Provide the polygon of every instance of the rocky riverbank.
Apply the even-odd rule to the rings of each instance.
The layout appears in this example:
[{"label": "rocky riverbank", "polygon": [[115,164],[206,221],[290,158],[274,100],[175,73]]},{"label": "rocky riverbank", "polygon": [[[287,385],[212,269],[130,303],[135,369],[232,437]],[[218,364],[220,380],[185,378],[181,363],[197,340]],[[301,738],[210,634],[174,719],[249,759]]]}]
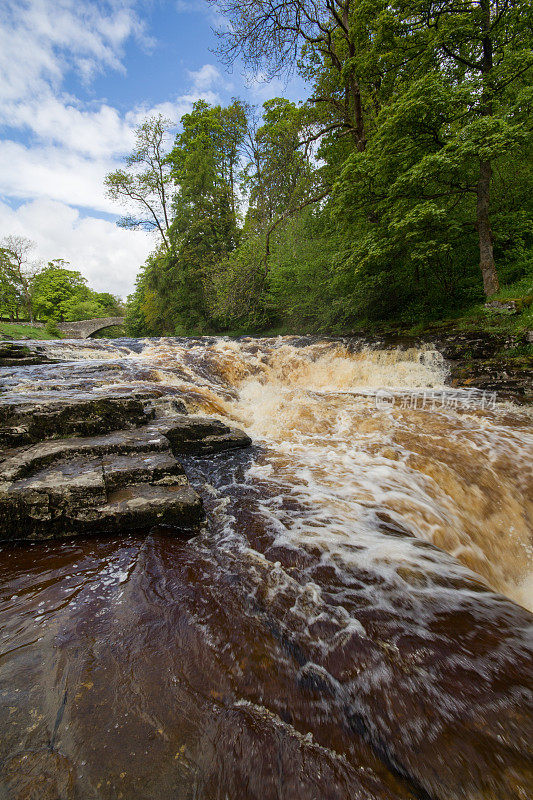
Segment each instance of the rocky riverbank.
[{"label": "rocky riverbank", "polygon": [[48,400],[44,401],[0,399],[0,442],[4,448],[0,462],[0,539],[40,539],[97,533],[118,533],[161,526],[177,535],[188,537],[200,529],[204,517],[201,499],[190,486],[179,459],[182,454],[206,455],[251,444],[250,439],[242,432],[213,419],[188,416],[179,401],[158,397],[149,391],[126,396],[111,393],[83,394],[73,400]]},{"label": "rocky riverbank", "polygon": [[462,331],[441,324],[433,327],[429,326],[419,335],[387,332],[355,335],[349,339],[357,347],[364,345],[374,348],[388,348],[431,347],[443,356],[448,372],[446,383],[455,388],[476,388],[496,393],[499,400],[508,400],[521,404],[533,404],[533,332],[518,334],[478,330]]}]

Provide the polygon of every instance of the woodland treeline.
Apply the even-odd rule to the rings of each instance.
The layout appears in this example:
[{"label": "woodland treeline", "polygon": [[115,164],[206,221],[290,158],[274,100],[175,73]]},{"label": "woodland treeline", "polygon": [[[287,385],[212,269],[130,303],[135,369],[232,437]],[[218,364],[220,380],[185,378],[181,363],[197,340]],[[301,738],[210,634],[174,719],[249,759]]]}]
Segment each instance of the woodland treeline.
[{"label": "woodland treeline", "polygon": [[434,318],[483,301],[508,286],[531,292],[533,255],[532,84],[533,10],[525,0],[259,0],[220,0],[216,4],[229,23],[220,34],[220,55],[228,64],[237,61],[268,76],[285,75],[296,69],[310,88],[309,99],[299,104],[275,97],[256,109],[236,99],[225,108],[200,101],[183,118],[174,143],[167,143],[170,124],[160,117],[147,120],[138,130],[136,148],[122,168],[106,178],[109,193],[128,207],[121,225],[157,229],[160,242],[140,272],[128,309],[129,328],[133,334],[181,334],[279,329],[308,330],[345,330],[366,320],[396,319],[411,322]]},{"label": "woodland treeline", "polygon": [[121,315],[124,310],[120,299],[107,292],[98,292],[88,287],[86,278],[78,271],[70,268],[70,263],[60,258],[44,263],[34,257],[35,243],[26,237],[11,235],[0,241],[0,317],[11,322],[44,320],[54,322],[72,321]]}]

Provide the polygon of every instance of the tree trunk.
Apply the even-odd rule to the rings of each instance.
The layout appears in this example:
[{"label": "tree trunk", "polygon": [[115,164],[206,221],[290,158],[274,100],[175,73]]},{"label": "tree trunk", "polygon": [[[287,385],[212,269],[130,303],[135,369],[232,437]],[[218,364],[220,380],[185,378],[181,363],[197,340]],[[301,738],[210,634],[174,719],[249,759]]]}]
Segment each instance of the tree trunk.
[{"label": "tree trunk", "polygon": [[[483,284],[486,297],[490,297],[500,289],[493,252],[492,235],[490,223],[490,196],[492,173],[492,167],[490,161],[481,160],[477,189],[476,222],[479,237],[480,267],[483,278]],[[491,29],[490,0],[481,0],[480,5],[482,12],[482,29],[483,29],[481,70],[483,83],[481,102],[481,116],[486,117],[492,116],[493,111],[491,93],[488,87],[488,78],[493,67],[493,46],[490,34]]]},{"label": "tree trunk", "polygon": [[360,89],[356,79],[351,79],[351,91],[353,100],[356,135],[356,147],[359,152],[364,152],[366,148],[366,140],[364,122],[364,117]]},{"label": "tree trunk", "polygon": [[490,161],[481,161],[480,166],[480,171],[477,189],[476,220],[479,240],[480,264],[485,295],[489,297],[500,290],[493,252],[492,235],[489,216],[490,200],[490,188],[492,172]]}]

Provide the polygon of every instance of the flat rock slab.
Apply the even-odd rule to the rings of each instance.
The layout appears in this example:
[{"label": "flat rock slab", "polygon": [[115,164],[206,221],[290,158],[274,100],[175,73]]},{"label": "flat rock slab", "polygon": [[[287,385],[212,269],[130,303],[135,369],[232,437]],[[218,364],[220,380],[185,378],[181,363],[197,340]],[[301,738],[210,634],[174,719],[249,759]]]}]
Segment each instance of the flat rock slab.
[{"label": "flat rock slab", "polygon": [[0,444],[7,446],[17,446],[59,437],[72,436],[90,436],[145,424],[155,416],[155,412],[143,397],[97,394],[88,394],[72,400],[61,399],[57,400],[21,401],[13,398],[0,400]]},{"label": "flat rock slab", "polygon": [[194,417],[182,415],[169,418],[164,418],[151,425],[150,429],[158,431],[168,439],[174,454],[189,454],[208,455],[224,450],[245,447],[251,445],[251,439],[243,431],[228,426],[218,420],[210,418]]},{"label": "flat rock slab", "polygon": [[186,535],[197,530],[200,526],[204,517],[201,498],[189,485],[159,486],[148,484],[136,484],[109,494],[106,503],[101,506],[80,509],[73,516],[77,532],[89,533],[94,531],[119,532],[126,530],[152,527],[158,525],[164,526],[178,534],[182,532]]},{"label": "flat rock slab", "polygon": [[99,436],[56,439],[14,449],[7,453],[0,465],[0,539],[39,539],[95,533],[115,533],[160,526],[179,534],[189,536],[200,528],[204,517],[201,499],[190,486],[182,466],[175,456],[181,453],[204,455],[250,445],[250,439],[242,432],[213,419],[177,415],[158,420],[138,428],[117,431]]},{"label": "flat rock slab", "polygon": [[109,492],[120,490],[132,484],[149,481],[153,485],[168,485],[187,484],[187,479],[182,466],[173,456],[166,452],[151,452],[145,453],[139,453],[134,456],[109,454],[103,457],[101,463],[106,487]]},{"label": "flat rock slab", "polygon": [[47,363],[57,363],[57,360],[49,357],[42,346],[37,345],[30,348],[17,342],[12,342],[0,341],[0,367],[26,366]]},{"label": "flat rock slab", "polygon": [[171,453],[168,442],[162,437],[153,441],[156,452],[143,450],[147,442],[140,440],[141,450],[131,450],[132,440],[127,443],[127,452],[119,454],[105,454],[99,443],[82,455],[71,449],[60,451],[63,458],[41,468],[42,460],[24,461],[24,476],[0,483],[0,529],[4,539],[37,539],[102,532],[125,532],[158,524],[173,526],[177,529],[198,528],[203,518],[201,498],[190,488],[182,467]]}]

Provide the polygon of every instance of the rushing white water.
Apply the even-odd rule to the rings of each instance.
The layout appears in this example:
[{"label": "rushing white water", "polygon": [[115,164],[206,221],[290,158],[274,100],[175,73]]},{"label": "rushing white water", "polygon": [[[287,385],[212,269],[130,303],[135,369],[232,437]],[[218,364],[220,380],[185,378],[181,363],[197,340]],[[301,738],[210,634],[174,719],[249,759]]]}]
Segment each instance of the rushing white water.
[{"label": "rushing white water", "polygon": [[329,557],[350,560],[350,547],[364,543],[370,556],[392,565],[411,564],[405,541],[380,543],[377,552],[373,536],[375,512],[386,513],[392,522],[404,530],[443,549],[486,581],[488,585],[531,608],[532,522],[531,460],[533,441],[528,416],[495,403],[475,392],[445,389],[445,367],[435,351],[403,350],[351,352],[340,343],[320,342],[303,347],[282,339],[239,341],[218,340],[209,346],[163,340],[145,347],[141,359],[152,367],[157,381],[184,391],[192,408],[235,421],[267,449],[259,465],[252,466],[248,477],[290,490],[297,499],[313,510],[313,521],[295,519],[281,525],[281,536],[301,542],[317,542]]},{"label": "rushing white water", "polygon": [[[265,451],[248,473],[249,480],[266,484],[280,493],[289,491],[299,503],[312,510],[313,520],[297,518],[279,521],[277,508],[264,506],[287,541],[316,542],[333,558],[350,559],[350,548],[375,530],[375,513],[386,514],[393,525],[446,551],[491,587],[532,609],[533,529],[532,436],[531,417],[523,410],[499,403],[475,390],[453,390],[445,386],[446,369],[440,354],[430,349],[354,349],[344,342],[280,337],[273,339],[172,339],[87,343],[58,342],[47,346],[50,356],[67,361],[75,354],[77,359],[66,372],[54,365],[32,368],[26,377],[13,369],[12,392],[73,393],[84,387],[100,390],[155,386],[183,397],[191,413],[209,413],[244,428]],[[410,555],[401,556],[394,542],[395,555],[378,554],[382,561],[410,562]]]}]

